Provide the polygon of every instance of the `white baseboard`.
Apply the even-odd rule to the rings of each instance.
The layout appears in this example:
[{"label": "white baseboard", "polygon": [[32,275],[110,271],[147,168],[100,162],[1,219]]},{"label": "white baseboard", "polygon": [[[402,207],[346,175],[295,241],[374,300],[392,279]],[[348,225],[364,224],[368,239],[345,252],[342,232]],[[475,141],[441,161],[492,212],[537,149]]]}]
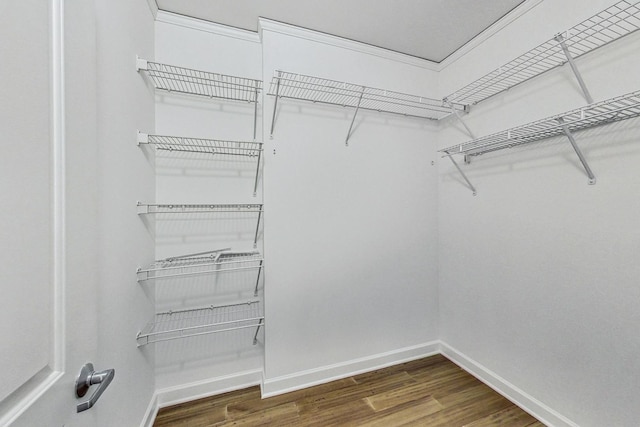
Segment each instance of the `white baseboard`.
[{"label": "white baseboard", "polygon": [[139,427],[152,427],[158,412],[159,408],[158,404],[157,393],[154,393],[145,413],[144,417]]},{"label": "white baseboard", "polygon": [[233,375],[218,377],[161,389],[157,390],[153,397],[140,427],[151,427],[155,419],[160,408],[178,404],[211,396],[259,385],[261,384],[263,375],[262,370],[254,370],[237,373]]},{"label": "white baseboard", "polygon": [[435,341],[418,345],[349,361],[283,376],[272,378],[265,378],[262,385],[262,397],[265,398],[329,382],[378,369],[434,355],[439,353],[439,341]]},{"label": "white baseboard", "polygon": [[545,424],[550,427],[579,427],[578,425],[552,409],[490,370],[443,342],[440,342],[440,353],[509,400]]}]

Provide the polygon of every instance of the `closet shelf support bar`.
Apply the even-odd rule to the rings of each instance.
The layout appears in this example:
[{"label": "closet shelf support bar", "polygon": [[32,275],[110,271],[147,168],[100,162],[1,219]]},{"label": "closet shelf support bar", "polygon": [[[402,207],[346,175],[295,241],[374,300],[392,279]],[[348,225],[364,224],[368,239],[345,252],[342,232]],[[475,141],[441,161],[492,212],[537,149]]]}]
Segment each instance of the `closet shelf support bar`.
[{"label": "closet shelf support bar", "polygon": [[257,125],[258,105],[258,94],[259,90],[258,81],[256,81],[255,84],[255,96],[254,113],[253,134],[253,138],[254,142],[256,140],[257,130]]},{"label": "closet shelf support bar", "polygon": [[[458,111],[453,104],[448,98],[444,98],[443,103],[449,107],[457,119],[463,126],[466,130],[471,139],[476,139],[473,133],[461,116]],[[470,157],[465,154],[464,159],[464,163],[470,163]],[[469,107],[467,104],[464,108],[464,111],[468,111]]]},{"label": "closet shelf support bar", "polygon": [[262,154],[262,150],[258,151],[258,156],[255,175],[254,184],[253,197],[257,197],[257,192],[259,177],[260,166]]},{"label": "closet shelf support bar", "polygon": [[263,320],[265,320],[261,318],[257,326],[256,331],[254,335],[253,341],[253,345],[256,345],[258,341],[257,338],[257,336],[259,332],[260,328],[263,324]]},{"label": "closet shelf support bar", "polygon": [[471,189],[474,196],[476,196],[477,192],[475,188],[471,183],[463,171],[453,157],[449,152],[450,151],[444,151],[446,155],[451,161],[459,172],[467,184],[467,186]]},{"label": "closet shelf support bar", "polygon": [[279,95],[280,83],[280,72],[278,72],[278,76],[277,79],[275,96],[274,103],[272,118],[270,132],[270,139],[273,139],[273,137],[277,107]]},{"label": "closet shelf support bar", "polygon": [[257,221],[255,233],[253,245],[254,248],[257,248],[257,243],[260,226],[261,218],[262,214],[262,210],[261,208],[258,212],[258,216]]},{"label": "closet shelf support bar", "polygon": [[254,297],[257,297],[258,295],[258,289],[260,278],[261,273],[263,265],[263,260],[260,260],[257,276],[256,283],[254,291]]},{"label": "closet shelf support bar", "polygon": [[558,41],[562,49],[579,84],[588,103],[592,104],[594,101],[585,83],[572,55],[571,54],[566,44],[565,38],[562,34],[558,34],[555,36],[555,40]]},{"label": "closet shelf support bar", "polygon": [[579,159],[588,176],[589,180],[589,185],[594,185],[596,182],[596,178],[586,160],[586,159],[577,144],[573,135],[562,117],[557,119],[557,120],[566,136],[571,144]]},{"label": "closet shelf support bar", "polygon": [[352,120],[345,140],[345,145],[348,146],[348,142],[352,133],[352,129],[361,104],[365,89],[365,87],[362,87],[362,90],[360,94]]}]

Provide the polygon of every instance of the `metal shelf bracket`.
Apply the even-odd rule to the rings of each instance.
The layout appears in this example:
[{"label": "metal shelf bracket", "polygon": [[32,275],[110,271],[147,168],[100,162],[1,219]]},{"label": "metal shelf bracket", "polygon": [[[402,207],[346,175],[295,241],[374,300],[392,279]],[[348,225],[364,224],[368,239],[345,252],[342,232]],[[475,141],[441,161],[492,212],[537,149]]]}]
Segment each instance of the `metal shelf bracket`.
[{"label": "metal shelf bracket", "polygon": [[448,151],[445,151],[446,156],[449,158],[461,175],[467,184],[468,187],[472,190],[473,196],[477,196],[477,192],[475,188],[468,179],[464,172],[463,171],[453,157]]},{"label": "metal shelf bracket", "polygon": [[257,128],[258,103],[258,94],[260,89],[259,87],[259,83],[257,80],[255,83],[255,96],[254,112],[253,133],[253,138],[254,142],[256,140]]},{"label": "metal shelf bracket", "polygon": [[257,338],[258,334],[260,329],[263,324],[263,320],[265,319],[260,319],[256,329],[256,331],[254,335],[253,341],[253,345],[256,345],[258,341]]},{"label": "metal shelf bracket", "polygon": [[254,291],[254,296],[257,297],[258,295],[258,286],[259,286],[261,271],[262,273],[263,262],[264,261],[260,260],[257,276],[256,283]]},{"label": "metal shelf bracket", "polygon": [[142,58],[140,58],[137,54],[136,56],[136,71],[144,70],[148,70],[148,61]]},{"label": "metal shelf bracket", "polygon": [[359,96],[358,102],[351,122],[345,141],[345,145],[348,146],[348,142],[352,134],[352,129],[361,104],[365,89],[365,87],[362,87],[362,90]]},{"label": "metal shelf bracket", "polygon": [[279,95],[280,85],[280,73],[278,70],[277,75],[276,91],[275,94],[273,112],[270,131],[270,139],[273,139],[273,137],[277,107]]},{"label": "metal shelf bracket", "polygon": [[[448,98],[444,98],[443,103],[449,107],[457,119],[463,126],[466,130],[471,139],[475,139],[474,134],[462,118],[458,111],[453,104]],[[464,164],[471,164],[471,157],[466,155],[464,157]],[[464,107],[464,111],[467,112],[470,110],[468,105]],[[453,162],[453,157],[449,156],[452,160]],[[474,194],[475,196],[475,189]],[[455,160],[454,163],[455,165]]]},{"label": "metal shelf bracket", "polygon": [[575,62],[573,57],[570,52],[566,44],[566,39],[562,33],[558,33],[554,38],[560,45],[581,88],[586,99],[589,104],[592,104],[594,101],[589,91]]},{"label": "metal shelf bracket", "polygon": [[254,184],[253,197],[256,197],[258,188],[259,176],[260,166],[262,154],[262,150],[258,150],[258,156],[255,175]]},{"label": "metal shelf bracket", "polygon": [[568,139],[577,155],[588,176],[589,180],[589,185],[596,185],[596,178],[586,160],[583,154],[577,144],[573,135],[562,117],[556,119],[561,126],[564,133]]}]

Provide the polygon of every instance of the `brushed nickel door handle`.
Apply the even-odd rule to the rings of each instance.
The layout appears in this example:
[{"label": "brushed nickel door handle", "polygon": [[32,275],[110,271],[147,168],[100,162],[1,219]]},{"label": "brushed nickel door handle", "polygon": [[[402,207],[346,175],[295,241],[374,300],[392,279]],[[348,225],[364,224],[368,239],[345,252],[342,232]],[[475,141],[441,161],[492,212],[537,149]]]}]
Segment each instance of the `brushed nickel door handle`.
[{"label": "brushed nickel door handle", "polygon": [[109,386],[115,375],[115,369],[109,369],[98,372],[95,371],[92,363],[87,363],[82,368],[75,382],[76,396],[79,398],[84,396],[92,385],[98,385],[98,387],[87,401],[82,402],[77,405],[77,412],[81,412],[90,409],[97,401],[104,391]]}]

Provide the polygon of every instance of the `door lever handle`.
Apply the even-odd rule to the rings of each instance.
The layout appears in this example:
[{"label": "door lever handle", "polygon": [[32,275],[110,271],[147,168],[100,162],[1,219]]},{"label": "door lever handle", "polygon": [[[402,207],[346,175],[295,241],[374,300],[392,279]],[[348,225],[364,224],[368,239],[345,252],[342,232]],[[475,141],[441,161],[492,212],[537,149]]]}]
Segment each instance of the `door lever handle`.
[{"label": "door lever handle", "polygon": [[104,391],[109,386],[115,375],[115,369],[109,369],[98,372],[95,371],[92,363],[87,363],[82,368],[75,382],[76,396],[79,398],[84,396],[92,385],[99,385],[88,400],[80,403],[77,406],[77,412],[81,412],[90,409],[97,401]]}]

